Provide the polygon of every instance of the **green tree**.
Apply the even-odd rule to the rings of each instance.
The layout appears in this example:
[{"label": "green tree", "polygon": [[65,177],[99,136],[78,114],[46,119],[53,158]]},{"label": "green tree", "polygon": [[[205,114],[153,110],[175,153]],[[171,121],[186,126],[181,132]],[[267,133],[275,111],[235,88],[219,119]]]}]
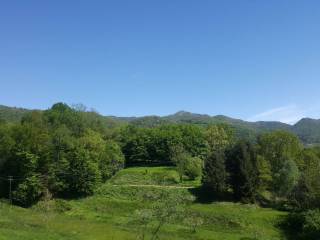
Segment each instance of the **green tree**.
[{"label": "green tree", "polygon": [[227,176],[225,159],[225,155],[223,151],[215,151],[211,153],[210,153],[206,159],[205,160],[203,175],[202,181],[203,185],[203,186],[211,190],[215,193],[220,195],[221,194],[225,192],[227,188]]},{"label": "green tree", "polygon": [[256,151],[254,147],[250,142],[246,141],[241,141],[236,144],[228,155],[229,169],[229,173],[231,177],[231,184],[233,191],[234,197],[236,200],[240,200],[244,202],[255,202],[256,197],[258,188],[259,180],[259,176],[257,158]]},{"label": "green tree", "polygon": [[271,182],[272,188],[271,188],[275,201],[277,197],[286,198],[297,182],[299,177],[299,168],[303,167],[303,162],[300,156],[302,150],[302,146],[298,138],[294,135],[290,133],[283,131],[274,131],[276,132],[267,133],[260,136],[258,140],[259,148],[259,153],[264,159],[270,163],[272,183]]},{"label": "green tree", "polygon": [[101,177],[98,165],[96,162],[91,160],[89,151],[77,146],[70,155],[70,166],[69,171],[65,174],[69,174],[68,181],[68,185],[69,187],[67,195],[74,196],[80,196],[91,195],[101,181]]},{"label": "green tree", "polygon": [[202,169],[203,163],[202,159],[198,157],[195,157],[187,156],[185,160],[184,167],[184,175],[188,177],[190,180],[194,180],[199,177],[200,177],[202,173]]},{"label": "green tree", "polygon": [[259,175],[259,191],[270,191],[272,188],[272,175],[270,162],[266,160],[263,156],[259,155],[257,155],[257,159]]},{"label": "green tree", "polygon": [[220,151],[224,151],[227,147],[231,145],[233,141],[233,132],[229,126],[222,124],[214,124],[216,125],[211,125],[207,128],[205,133],[207,145],[208,145],[208,149],[209,153]]},{"label": "green tree", "polygon": [[41,176],[35,174],[28,177],[21,183],[19,184],[17,188],[13,193],[13,197],[14,203],[18,204],[22,206],[27,207],[31,205],[35,202],[40,199],[43,194],[44,190],[44,185]]},{"label": "green tree", "polygon": [[111,177],[118,171],[124,167],[124,163],[125,161],[124,156],[119,145],[115,142],[111,140],[107,141],[106,141],[104,149],[99,162],[99,168],[101,172],[101,176],[103,181],[105,181]]},{"label": "green tree", "polygon": [[191,156],[185,151],[185,150],[181,144],[177,144],[179,145],[171,146],[170,152],[172,162],[176,165],[179,176],[180,182],[184,181],[183,180],[183,178],[185,171],[185,169],[186,159]]},{"label": "green tree", "polygon": [[304,162],[303,167],[300,172],[300,176],[298,182],[294,187],[290,195],[290,201],[296,208],[301,209],[309,209],[317,207],[320,207],[320,180],[319,182],[320,176],[320,159],[315,149],[304,149],[301,156]]}]

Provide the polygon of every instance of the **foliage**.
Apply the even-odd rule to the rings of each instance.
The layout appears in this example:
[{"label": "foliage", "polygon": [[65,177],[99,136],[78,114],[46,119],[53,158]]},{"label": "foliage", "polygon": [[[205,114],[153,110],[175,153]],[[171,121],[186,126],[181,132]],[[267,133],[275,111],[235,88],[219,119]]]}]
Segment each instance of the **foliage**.
[{"label": "foliage", "polygon": [[[201,183],[211,193],[225,197],[229,193],[233,193],[235,200],[247,203],[277,204],[288,209],[299,211],[305,211],[303,232],[317,232],[318,214],[315,209],[319,208],[320,196],[320,147],[303,146],[298,137],[291,133],[282,130],[270,132],[269,129],[292,129],[289,126],[275,123],[271,125],[264,123],[248,123],[221,116],[213,117],[182,112],[175,115],[162,118],[156,117],[122,119],[112,118],[104,118],[94,111],[88,111],[82,104],[71,107],[63,103],[56,103],[50,109],[43,111],[26,111],[23,115],[19,115],[19,121],[0,121],[0,196],[7,198],[10,194],[8,183],[8,176],[13,176],[11,187],[14,203],[26,207],[42,200],[50,203],[51,197],[77,198],[95,194],[110,199],[132,202],[145,201],[147,212],[141,212],[142,223],[145,221],[148,234],[156,237],[164,225],[179,221],[191,226],[195,235],[198,229],[212,221],[230,223],[222,216],[218,220],[190,211],[189,216],[179,217],[177,212],[169,214],[173,209],[184,204],[175,198],[194,194],[201,203],[201,189],[188,189],[192,187],[199,187]],[[128,167],[140,165],[152,166],[157,165],[163,166],[158,168],[128,168],[118,173],[124,166]],[[243,229],[241,220],[231,220],[236,228]],[[175,197],[165,195],[174,193]],[[104,182],[109,182],[102,188]],[[114,123],[121,120],[121,124]]]},{"label": "foliage", "polygon": [[13,192],[13,196],[14,202],[26,207],[31,205],[35,200],[39,200],[42,195],[44,187],[40,177],[35,175],[34,175],[25,179],[22,183],[18,185],[17,189]]},{"label": "foliage", "polygon": [[185,150],[182,146],[183,145],[175,145],[177,146],[172,146],[170,149],[171,154],[170,152],[172,162],[174,162],[177,168],[177,170],[179,174],[180,182],[182,182],[184,176],[187,176],[190,180],[194,180],[199,177],[201,176],[202,170],[202,159],[198,157],[193,157],[187,152]]},{"label": "foliage", "polygon": [[194,180],[199,177],[201,176],[202,172],[202,168],[203,162],[202,164],[203,160],[197,157],[192,157],[188,156],[185,160],[184,173],[190,180]]},{"label": "foliage", "polygon": [[310,210],[302,212],[295,212],[290,214],[286,217],[282,223],[288,229],[296,234],[297,239],[302,239],[315,240],[319,239],[320,235],[320,212],[319,208],[314,210]]},{"label": "foliage", "polygon": [[300,178],[299,178],[298,182],[294,188],[290,195],[290,201],[293,206],[298,209],[311,209],[319,206],[320,194],[320,183],[319,179],[320,167],[320,159],[317,153],[316,149],[309,148],[302,151],[301,156],[304,162],[301,168]]},{"label": "foliage", "polygon": [[271,133],[267,133],[260,136],[258,140],[259,146],[259,154],[270,164],[272,181],[270,182],[271,186],[269,187],[272,191],[274,197],[287,197],[290,192],[293,188],[297,182],[299,176],[299,172],[298,167],[303,165],[303,160],[299,157],[301,152],[302,148],[301,144],[298,138],[294,135],[290,133],[282,131],[276,131]]},{"label": "foliage", "polygon": [[[193,195],[189,189],[181,189],[166,187],[132,187],[128,186],[138,173],[145,173],[145,179],[152,179],[155,173],[174,172],[174,168],[159,167],[124,169],[116,174],[123,177],[114,179],[112,184],[108,182],[99,187],[105,190],[86,198],[63,201],[55,199],[48,202],[41,202],[33,207],[28,209],[11,206],[0,202],[1,225],[0,230],[0,239],[18,240],[22,238],[28,240],[53,239],[51,240],[90,239],[137,239],[137,236],[141,236],[142,230],[141,217],[138,212],[145,214],[145,219],[149,218],[149,209],[153,209],[162,195],[170,199],[182,198],[184,202],[178,207],[179,211],[172,215],[160,229],[157,236],[161,239],[181,240],[186,239],[230,240],[237,239],[252,239],[256,238],[265,240],[278,239],[284,239],[281,230],[277,226],[278,219],[287,215],[288,213],[267,208],[262,208],[256,205],[250,205],[227,202],[201,203],[192,201]],[[150,239],[153,231],[157,226],[159,218],[153,216],[154,222],[147,221],[147,227],[145,231],[145,239]],[[122,186],[114,186],[113,184],[122,184]],[[194,226],[196,231],[193,231]]]},{"label": "foliage", "polygon": [[216,124],[214,125],[209,125],[207,129],[205,134],[206,136],[206,140],[208,147],[209,154],[210,153],[219,152],[223,151],[229,146],[233,143],[234,134],[232,129],[227,125],[220,124]]},{"label": "foliage", "polygon": [[213,152],[209,154],[205,161],[202,182],[205,188],[207,188],[213,192],[214,193],[219,195],[223,193],[227,190],[227,176],[225,158],[225,153],[221,151],[216,151],[218,152]]},{"label": "foliage", "polygon": [[[87,112],[80,111],[80,108],[74,109],[63,103],[57,103],[52,106],[52,108],[43,112],[39,111],[31,111],[23,116],[20,123],[0,125],[0,175],[13,176],[12,189],[15,200],[14,202],[23,206],[28,206],[37,201],[48,191],[55,196],[61,196],[74,197],[92,194],[95,188],[103,181],[109,178],[124,165],[124,158],[118,144],[112,139],[108,138],[107,129],[102,126],[100,122],[93,118],[89,118]],[[8,187],[2,180],[0,187],[0,196],[9,196]]]},{"label": "foliage", "polygon": [[168,164],[172,163],[172,149],[178,145],[192,156],[203,156],[206,150],[206,146],[204,136],[202,129],[196,126],[188,125],[163,125],[152,128],[143,128],[130,125],[121,129],[120,139],[122,147],[122,150],[125,156],[127,166],[139,164],[148,164],[157,163]]},{"label": "foliage", "polygon": [[230,176],[231,184],[233,191],[234,197],[236,200],[240,200],[244,202],[255,202],[256,198],[259,181],[258,168],[256,151],[254,147],[250,142],[245,141],[241,141],[232,148],[228,154],[228,165]]}]

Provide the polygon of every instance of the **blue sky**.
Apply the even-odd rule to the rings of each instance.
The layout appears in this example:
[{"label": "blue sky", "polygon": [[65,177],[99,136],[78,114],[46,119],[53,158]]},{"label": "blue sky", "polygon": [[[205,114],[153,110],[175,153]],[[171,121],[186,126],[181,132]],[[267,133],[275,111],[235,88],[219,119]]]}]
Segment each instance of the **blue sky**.
[{"label": "blue sky", "polygon": [[72,0],[40,1],[2,1],[0,8],[0,81],[1,85],[0,104],[43,109],[49,108],[55,102],[62,101],[70,104],[82,103],[106,115],[130,116],[135,115],[166,115],[182,110],[213,115],[222,114],[251,121],[262,120],[277,120],[292,123],[305,116],[320,118],[320,1],[313,0],[263,1],[254,0],[246,1],[179,0],[143,1],[139,0],[91,1]]}]

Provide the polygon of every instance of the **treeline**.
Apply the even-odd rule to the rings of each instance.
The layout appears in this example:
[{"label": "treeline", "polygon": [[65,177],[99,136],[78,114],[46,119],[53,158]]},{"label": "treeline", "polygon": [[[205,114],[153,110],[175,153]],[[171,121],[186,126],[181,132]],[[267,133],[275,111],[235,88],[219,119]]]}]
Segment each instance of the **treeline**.
[{"label": "treeline", "polygon": [[264,198],[270,203],[288,205],[293,208],[298,209],[306,209],[319,207],[320,203],[320,149],[316,147],[312,148],[304,148],[297,137],[290,133],[283,131],[274,131],[276,132],[266,133],[259,136],[256,142],[253,143],[245,140],[239,140],[222,145],[218,145],[210,152],[205,160],[203,182],[204,186],[218,194],[223,194],[231,190],[235,199],[245,202],[257,202]]},{"label": "treeline", "polygon": [[240,139],[235,136],[233,127],[222,124],[216,124],[205,127],[201,127],[193,125],[184,124],[180,125],[166,125],[150,128],[135,127],[130,125],[121,129],[118,136],[118,140],[126,160],[126,165],[152,164],[157,163],[176,165],[181,177],[189,178],[190,172],[190,166],[201,168],[191,170],[200,173],[204,187],[215,196],[233,195],[234,199],[243,202],[267,202],[271,204],[287,205],[293,208],[307,209],[319,207],[320,203],[320,147],[305,147],[300,141],[296,135],[285,131],[275,131],[261,134],[255,139]]},{"label": "treeline", "polygon": [[235,201],[240,201],[246,203],[256,203],[288,210],[292,212],[283,224],[305,239],[320,239],[320,233],[320,171],[320,147],[305,147],[296,135],[285,131],[275,131],[261,134],[256,138],[239,138],[231,126],[220,124],[216,124],[205,127],[201,127],[185,124],[187,125],[166,125],[150,128],[142,128],[130,126],[123,128],[120,135],[120,141],[127,164],[151,163],[160,162],[164,164],[175,164],[180,175],[180,180],[186,179],[194,179],[201,176],[203,189],[206,194],[214,198],[223,199],[231,195]]},{"label": "treeline", "polygon": [[[28,206],[41,198],[50,197],[74,197],[92,194],[96,186],[110,177],[124,165],[124,157],[118,143],[110,137],[110,132],[94,114],[88,114],[80,109],[72,108],[65,104],[59,103],[46,111],[34,111],[24,116],[20,123],[16,124],[10,123],[0,123],[0,197],[8,197],[10,193],[14,203],[24,206]],[[11,180],[11,192],[8,186]]]}]

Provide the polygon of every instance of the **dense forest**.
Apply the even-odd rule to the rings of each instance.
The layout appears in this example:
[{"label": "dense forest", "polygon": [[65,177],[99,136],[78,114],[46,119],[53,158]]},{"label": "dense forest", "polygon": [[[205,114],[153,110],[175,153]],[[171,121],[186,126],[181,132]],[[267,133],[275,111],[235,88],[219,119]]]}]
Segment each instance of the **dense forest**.
[{"label": "dense forest", "polygon": [[[211,116],[203,114],[198,114],[182,111],[176,113],[171,115],[161,117],[157,116],[133,117],[125,117],[103,116],[92,110],[86,112],[87,115],[92,115],[101,122],[101,124],[108,128],[126,124],[133,125],[139,127],[154,127],[166,124],[191,124],[204,127],[213,124],[226,124],[233,127],[235,135],[240,138],[251,138],[251,140],[256,139],[259,134],[276,130],[283,130],[288,131],[297,135],[304,145],[316,145],[320,144],[320,120],[308,118],[304,118],[293,125],[286,124],[281,122],[271,121],[250,122],[232,118],[223,115]],[[0,120],[11,122],[20,122],[24,115],[32,110],[22,108],[10,107],[0,105]],[[81,105],[82,110],[87,109],[82,106]]]},{"label": "dense forest", "polygon": [[297,231],[308,239],[320,237],[320,148],[316,146],[306,146],[290,129],[270,131],[259,131],[252,135],[241,134],[234,125],[223,122],[215,122],[204,124],[196,124],[192,122],[181,122],[177,120],[160,119],[156,117],[144,119],[116,120],[112,118],[105,118],[94,112],[85,110],[81,105],[72,107],[59,102],[46,111],[28,111],[21,115],[19,121],[4,120],[0,121],[0,178],[0,197],[9,198],[13,203],[27,208],[43,198],[72,198],[92,195],[95,189],[122,168],[132,166],[176,166],[181,181],[186,178],[191,180],[200,177],[202,183],[201,194],[213,199],[231,199],[238,202],[258,204],[282,209],[293,212],[282,224]]}]

